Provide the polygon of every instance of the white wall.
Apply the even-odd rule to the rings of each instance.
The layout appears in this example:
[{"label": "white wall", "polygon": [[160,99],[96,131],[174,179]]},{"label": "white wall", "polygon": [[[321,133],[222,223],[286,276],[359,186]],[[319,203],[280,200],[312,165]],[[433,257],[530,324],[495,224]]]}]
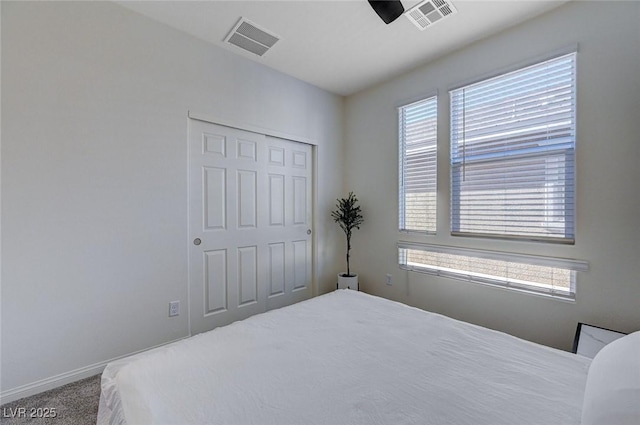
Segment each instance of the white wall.
[{"label": "white wall", "polygon": [[[424,67],[348,98],[345,106],[346,183],[359,196],[366,218],[365,226],[354,237],[353,267],[361,276],[361,288],[367,291],[563,349],[570,349],[577,322],[581,321],[629,332],[640,328],[640,175],[640,2],[571,2],[556,10],[456,52]],[[577,233],[575,246],[568,246],[455,237],[449,236],[449,88],[456,84],[504,69],[576,43],[579,43],[577,91]],[[576,303],[570,303],[459,281],[398,270],[396,244],[399,239],[589,260],[591,271],[578,275]],[[414,237],[397,232],[398,215],[397,124],[396,105],[434,91],[439,91],[438,235]],[[394,286],[385,286],[385,273],[393,274]]]},{"label": "white wall", "polygon": [[[99,2],[2,2],[2,265],[1,382],[3,402],[98,371],[101,364],[110,359],[187,336],[187,111],[194,111],[311,140],[318,144],[316,293],[328,292],[339,268],[336,247],[343,243],[328,214],[343,186],[342,165],[343,99],[161,25],[114,4]],[[168,301],[182,300],[183,315],[168,319]]]}]

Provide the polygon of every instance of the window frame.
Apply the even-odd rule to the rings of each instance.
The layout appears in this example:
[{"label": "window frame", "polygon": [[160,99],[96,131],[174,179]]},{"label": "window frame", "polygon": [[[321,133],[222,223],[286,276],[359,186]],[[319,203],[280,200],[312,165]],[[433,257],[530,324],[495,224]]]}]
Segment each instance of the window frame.
[{"label": "window frame", "polygon": [[[576,272],[585,272],[589,270],[589,262],[580,260],[503,252],[420,243],[401,241],[397,243],[399,268],[404,270],[428,274],[507,289],[537,295],[546,296],[567,301],[576,301]],[[527,265],[561,269],[570,271],[569,290],[554,289],[553,286],[539,282],[525,282],[507,277],[491,276],[472,270],[461,268],[457,269],[447,268],[436,265],[411,263],[407,261],[408,253],[402,250],[420,251],[435,254],[443,254],[460,256],[477,259],[494,260],[521,265]]]},{"label": "window frame", "polygon": [[[438,158],[438,139],[437,135],[438,113],[438,92],[433,92],[428,95],[422,97],[416,100],[397,106],[398,116],[398,212],[398,231],[405,233],[418,233],[431,235],[435,235],[437,231],[437,180]],[[406,119],[406,112],[408,108],[414,108],[421,105],[425,105],[426,112],[433,112],[424,119],[433,121],[432,137],[427,138],[426,142],[430,145],[424,148],[428,153],[432,151],[433,159],[432,163],[433,171],[425,174],[429,180],[428,184],[433,185],[433,191],[427,193],[432,193],[433,199],[432,204],[428,203],[429,207],[424,210],[425,216],[433,215],[432,226],[430,226],[429,219],[424,219],[427,221],[425,229],[412,228],[408,225],[407,212],[407,158],[408,156],[406,147],[407,141],[405,130],[407,126]],[[429,168],[429,163],[424,167]],[[426,143],[424,140],[419,143]]]},{"label": "window frame", "polygon": [[[450,117],[450,209],[449,214],[450,230],[451,236],[479,237],[497,239],[509,239],[567,244],[575,244],[576,210],[576,128],[577,90],[576,85],[577,75],[577,46],[520,66],[512,68],[485,78],[477,79],[470,83],[458,85],[450,89]],[[463,137],[462,155],[458,156],[453,144],[459,140],[456,133],[464,132],[464,119],[461,126],[455,127],[454,120],[456,113],[453,98],[455,92],[463,91],[467,88],[493,84],[500,79],[533,69],[568,57],[571,67],[571,101],[570,123],[571,135],[565,140],[561,137],[551,138],[553,144],[548,148],[539,146],[531,156],[541,161],[555,160],[562,157],[562,165],[571,170],[562,180],[562,201],[546,202],[547,195],[545,191],[544,211],[541,229],[548,229],[550,235],[542,235],[542,230],[537,234],[519,233],[507,230],[502,232],[492,231],[483,232],[476,229],[461,230],[460,221],[465,218],[460,209],[462,190],[456,191],[455,177],[460,180],[457,169],[463,168],[462,174],[468,164],[490,163],[504,166],[510,160],[509,155],[524,157],[531,154],[526,152],[517,153],[513,149],[473,156],[466,154]],[[559,205],[563,207],[562,233],[557,231],[558,227],[552,224],[560,222],[546,211],[556,211]],[[504,221],[504,223],[524,223],[521,218],[511,221]],[[466,214],[466,220],[473,219],[473,214]],[[508,205],[504,205],[502,211],[509,211]],[[547,178],[553,176],[545,172]],[[527,230],[534,228],[530,225]],[[463,109],[467,103],[463,103]]]}]

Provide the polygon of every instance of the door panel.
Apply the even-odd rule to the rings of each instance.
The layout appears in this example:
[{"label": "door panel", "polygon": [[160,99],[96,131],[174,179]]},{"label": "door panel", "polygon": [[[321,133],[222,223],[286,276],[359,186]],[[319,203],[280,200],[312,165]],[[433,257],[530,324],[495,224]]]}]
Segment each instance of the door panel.
[{"label": "door panel", "polygon": [[205,306],[204,313],[209,314],[227,310],[227,285],[228,281],[226,268],[227,260],[227,250],[221,249],[222,250],[204,251],[205,269],[204,277],[205,289]]},{"label": "door panel", "polygon": [[226,228],[226,170],[223,168],[207,167],[203,167],[204,179],[204,200],[206,215],[204,215],[205,222],[204,226],[206,230],[220,230]]},{"label": "door panel", "polygon": [[285,243],[271,243],[269,246],[269,297],[278,296],[285,293]]},{"label": "door panel", "polygon": [[237,170],[237,177],[238,203],[238,228],[255,228],[257,224],[257,171]]},{"label": "door panel", "polygon": [[311,296],[312,264],[312,205],[312,191],[311,147],[304,144],[190,119],[189,128],[189,208],[190,248],[189,257],[191,333],[196,334],[255,314],[303,300]]},{"label": "door panel", "polygon": [[248,247],[243,247],[238,249],[238,277],[240,293],[239,298],[239,305],[242,306],[259,302],[258,301],[258,279],[257,250],[257,246],[252,246]]}]

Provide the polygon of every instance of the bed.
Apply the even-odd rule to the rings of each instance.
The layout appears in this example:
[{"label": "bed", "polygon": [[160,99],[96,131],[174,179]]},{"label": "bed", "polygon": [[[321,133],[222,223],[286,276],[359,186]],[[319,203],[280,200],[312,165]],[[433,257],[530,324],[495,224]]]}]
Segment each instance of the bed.
[{"label": "bed", "polygon": [[536,344],[508,335],[356,291],[340,290],[293,305],[255,316],[178,342],[110,363],[103,372],[98,424],[240,424],[244,425],[327,424],[382,424],[563,425],[580,424],[590,359]]}]

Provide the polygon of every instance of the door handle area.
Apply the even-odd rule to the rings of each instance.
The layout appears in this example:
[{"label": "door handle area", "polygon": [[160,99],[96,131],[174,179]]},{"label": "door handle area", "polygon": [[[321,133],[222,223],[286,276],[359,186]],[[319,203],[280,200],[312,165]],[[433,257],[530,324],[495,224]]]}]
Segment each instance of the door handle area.
[{"label": "door handle area", "polygon": [[200,245],[202,241],[201,240],[200,238],[195,238],[193,241],[194,245],[198,246],[199,245]]},{"label": "door handle area", "polygon": [[307,230],[307,235],[311,235],[312,234],[312,230],[310,229]]}]

